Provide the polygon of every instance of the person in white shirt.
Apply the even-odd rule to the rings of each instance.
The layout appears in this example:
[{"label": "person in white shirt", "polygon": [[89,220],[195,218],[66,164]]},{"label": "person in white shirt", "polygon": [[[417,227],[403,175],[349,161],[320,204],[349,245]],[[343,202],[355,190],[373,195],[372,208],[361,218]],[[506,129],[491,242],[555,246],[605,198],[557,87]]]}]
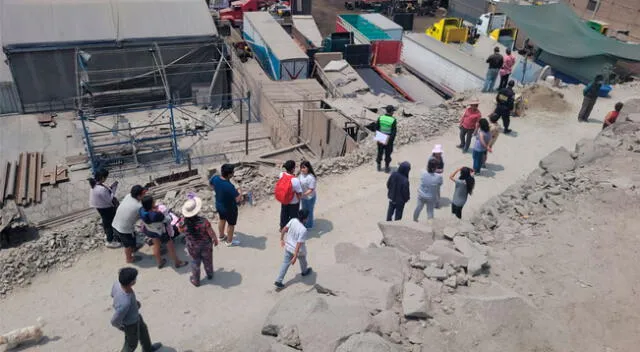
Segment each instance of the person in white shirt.
[{"label": "person in white shirt", "polygon": [[306,228],[313,228],[314,222],[314,211],[316,200],[316,184],[317,178],[310,162],[305,160],[300,164],[300,173],[298,177],[302,188],[301,209],[307,210],[309,214],[305,224]]},{"label": "person in white shirt", "polygon": [[308,276],[312,271],[311,267],[308,267],[306,245],[307,229],[304,225],[309,213],[305,210],[299,210],[297,216],[288,222],[281,231],[280,246],[285,249],[284,260],[281,266],[280,271],[274,285],[279,289],[284,288],[283,280],[290,265],[294,265],[298,261],[300,262],[301,272],[301,276]]},{"label": "person in white shirt", "polygon": [[137,251],[139,247],[136,242],[136,237],[134,231],[135,225],[139,218],[139,210],[142,206],[141,201],[147,190],[140,185],[136,185],[131,188],[130,194],[126,195],[118,207],[114,218],[112,222],[112,226],[114,233],[121,241],[124,248],[126,263],[133,263],[141,260],[141,256],[133,256],[133,253]]},{"label": "person in white shirt", "polygon": [[104,185],[109,173],[107,169],[100,169],[95,172],[94,177],[88,180],[91,187],[89,200],[90,204],[90,207],[95,208],[101,216],[102,224],[106,237],[105,245],[109,248],[119,248],[121,245],[119,238],[115,237],[113,233],[112,222],[115,215],[118,202],[115,197],[115,193],[117,189],[118,183],[117,181],[110,186]]}]

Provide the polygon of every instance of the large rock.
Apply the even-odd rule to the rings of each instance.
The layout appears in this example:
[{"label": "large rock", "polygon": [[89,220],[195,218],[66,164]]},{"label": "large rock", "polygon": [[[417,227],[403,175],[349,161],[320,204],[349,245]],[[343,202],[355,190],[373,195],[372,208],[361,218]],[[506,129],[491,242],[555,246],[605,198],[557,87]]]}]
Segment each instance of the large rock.
[{"label": "large rock", "polygon": [[486,268],[488,264],[488,260],[486,254],[478,248],[478,246],[473,243],[466,237],[456,236],[453,241],[456,249],[462,253],[468,260],[467,273],[473,276],[480,274],[484,268]]},{"label": "large rock", "polygon": [[251,338],[246,339],[242,339],[241,341],[231,348],[225,348],[219,350],[238,352],[244,352],[248,351],[257,352],[295,352],[300,350],[281,344],[275,340],[277,339],[265,336],[259,335]]},{"label": "large rock", "polygon": [[432,279],[440,280],[444,280],[448,278],[448,274],[446,270],[438,268],[432,265],[423,270],[423,272],[427,278]]},{"label": "large rock", "polygon": [[468,260],[465,256],[453,249],[443,244],[436,242],[426,250],[427,253],[439,257],[439,264],[443,265],[446,264],[450,264],[455,267],[466,267],[468,264]]},{"label": "large rock", "polygon": [[378,335],[370,332],[355,334],[350,336],[346,341],[339,345],[335,352],[400,352],[401,350],[394,345],[388,342]]},{"label": "large rock", "polygon": [[340,243],[335,246],[335,255],[337,263],[347,264],[361,273],[365,275],[372,275],[380,280],[398,285],[403,283],[408,271],[407,264],[407,255],[394,248],[385,247],[383,248],[361,248],[349,243]]},{"label": "large rock", "polygon": [[400,319],[398,315],[394,312],[390,310],[386,310],[379,313],[373,317],[373,325],[376,331],[380,332],[381,334],[390,335],[394,332],[398,332],[400,329]]},{"label": "large rock", "polygon": [[306,292],[298,293],[283,297],[272,309],[266,319],[262,329],[262,334],[266,335],[277,336],[284,334],[290,335],[290,330],[295,326],[299,336],[301,349],[309,351],[328,352],[334,352],[339,343],[349,336],[366,330],[372,322],[369,312],[360,302],[343,297],[319,294],[313,289]]},{"label": "large rock", "polygon": [[467,296],[455,295],[455,308],[452,315],[440,317],[441,330],[449,330],[449,334],[439,336],[446,348],[434,348],[433,351],[463,351],[486,352],[511,351],[526,352],[552,351],[557,352],[574,350],[566,345],[567,338],[563,334],[563,329],[551,319],[539,314],[535,307],[528,304],[521,298],[512,293],[494,296]]},{"label": "large rock", "polygon": [[403,313],[406,318],[421,319],[425,319],[429,318],[430,302],[425,296],[423,288],[411,282],[406,282],[404,286],[402,303]]},{"label": "large rock", "polygon": [[378,225],[383,235],[383,242],[388,246],[397,248],[404,252],[412,254],[417,254],[431,245],[434,241],[434,232],[432,228],[415,222],[379,222]]},{"label": "large rock", "polygon": [[560,147],[541,160],[539,164],[540,168],[550,173],[563,172],[574,170],[576,166],[576,163],[571,154],[566,148]]},{"label": "large rock", "polygon": [[397,292],[394,283],[383,281],[371,275],[364,275],[352,267],[346,264],[336,264],[322,270],[322,275],[319,276],[317,283],[324,288],[339,296],[343,296],[360,302],[371,311],[376,310],[380,311],[392,308]]},{"label": "large rock", "polygon": [[585,165],[590,163],[596,159],[606,156],[613,152],[614,148],[610,146],[604,145],[598,145],[594,139],[581,139],[575,146],[574,154],[576,155],[576,161],[578,165]]}]

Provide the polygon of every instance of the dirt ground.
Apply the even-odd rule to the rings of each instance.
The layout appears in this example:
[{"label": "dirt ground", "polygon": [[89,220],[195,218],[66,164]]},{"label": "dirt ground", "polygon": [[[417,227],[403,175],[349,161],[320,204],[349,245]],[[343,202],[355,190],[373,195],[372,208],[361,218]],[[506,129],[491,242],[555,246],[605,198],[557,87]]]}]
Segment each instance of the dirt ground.
[{"label": "dirt ground", "polygon": [[[637,345],[640,307],[635,299],[638,283],[634,271],[639,241],[633,234],[636,200],[618,192],[585,194],[575,199],[575,205],[545,225],[548,233],[518,241],[497,244],[498,254],[492,266],[492,277],[530,297],[538,309],[570,326],[570,339],[583,348],[575,351],[631,351],[627,347]],[[273,290],[273,284],[282,256],[276,229],[279,209],[275,201],[266,201],[254,207],[242,209],[237,230],[243,246],[234,248],[218,248],[214,250],[215,279],[197,289],[188,283],[188,268],[156,270],[148,248],[144,249],[136,291],[153,340],[162,341],[167,347],[162,351],[234,351],[238,341],[258,335],[266,315],[282,294]],[[122,343],[122,334],[109,325],[111,310],[110,288],[123,261],[122,250],[105,250],[83,255],[72,268],[36,277],[30,287],[17,289],[0,303],[0,331],[4,332],[17,328],[35,324],[37,316],[45,319],[47,340],[24,351],[117,351]],[[557,115],[531,108],[525,117],[512,119],[513,134],[500,136],[488,161],[488,168],[477,180],[476,190],[465,207],[463,216],[468,219],[488,200],[525,177],[538,166],[538,161],[561,145],[572,151],[577,140],[594,137],[600,131],[602,118],[616,100],[637,96],[637,91],[614,91],[614,99],[599,99],[592,115],[593,123],[577,124],[576,119],[580,88],[564,90],[566,100],[571,101],[571,111]],[[322,270],[335,262],[334,247],[337,243],[348,242],[364,247],[382,239],[376,223],[384,218],[387,203],[385,183],[387,175],[375,172],[373,165],[368,164],[343,175],[323,178],[319,180],[316,228],[308,241],[309,260],[316,273],[304,279],[293,269],[288,273],[286,293],[306,290],[311,285],[322,280]],[[442,144],[445,151],[445,175],[460,166],[471,164],[471,154],[462,154],[455,146],[458,142],[457,130],[453,129],[441,137],[399,148],[394,154],[394,163],[406,160],[412,163],[410,178],[412,193],[418,185],[420,172],[434,143]],[[452,183],[446,179],[442,192],[446,206],[436,211],[436,218],[452,216],[446,202],[453,190]],[[493,95],[483,95],[480,109],[485,112],[491,111]],[[409,218],[415,204],[413,198],[407,206],[405,217]],[[613,170],[621,165],[601,166]],[[590,283],[585,289],[577,281]],[[611,349],[595,348],[604,344]],[[601,345],[587,345],[601,340]]]}]

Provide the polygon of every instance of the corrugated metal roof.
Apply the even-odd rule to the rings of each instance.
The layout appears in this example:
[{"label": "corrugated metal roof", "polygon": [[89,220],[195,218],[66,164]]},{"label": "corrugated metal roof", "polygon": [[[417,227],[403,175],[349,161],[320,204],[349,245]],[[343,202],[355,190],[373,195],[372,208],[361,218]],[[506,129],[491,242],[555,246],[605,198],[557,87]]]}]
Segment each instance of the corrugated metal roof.
[{"label": "corrugated metal roof", "polygon": [[78,43],[116,41],[132,39],[198,36],[212,36],[218,34],[205,2],[201,0],[3,0],[0,16],[0,24],[3,34],[3,46],[33,44]]},{"label": "corrugated metal roof", "polygon": [[292,18],[294,26],[310,41],[317,47],[322,47],[322,41],[323,39],[315,21],[311,15],[293,15]]},{"label": "corrugated metal roof", "polygon": [[[7,58],[3,50],[2,49],[2,27],[0,23],[0,82],[13,82],[13,81],[9,66],[6,63]],[[0,1],[0,14],[2,11],[2,1]]]},{"label": "corrugated metal roof", "polygon": [[360,16],[375,25],[379,28],[383,30],[398,29],[402,30],[402,27],[398,24],[394,22],[386,17],[378,13],[374,13],[372,14],[361,14]]},{"label": "corrugated metal roof", "polygon": [[281,25],[276,22],[272,15],[267,12],[249,12],[244,14],[244,20],[250,22],[254,29],[260,34],[262,38],[277,58],[281,60],[298,59],[308,59],[308,57],[305,53],[293,40],[287,32],[283,29]]}]

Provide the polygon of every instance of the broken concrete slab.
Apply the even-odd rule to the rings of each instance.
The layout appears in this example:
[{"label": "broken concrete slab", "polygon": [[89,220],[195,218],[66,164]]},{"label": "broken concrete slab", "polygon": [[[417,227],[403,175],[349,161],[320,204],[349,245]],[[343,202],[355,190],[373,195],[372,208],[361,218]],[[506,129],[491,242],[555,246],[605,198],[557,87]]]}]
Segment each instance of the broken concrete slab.
[{"label": "broken concrete slab", "polygon": [[325,352],[334,352],[339,343],[351,335],[365,331],[372,321],[368,311],[360,302],[343,297],[319,294],[313,289],[308,291],[283,297],[271,310],[266,319],[261,334],[275,336],[289,332],[282,330],[286,327],[297,327],[301,350]]},{"label": "broken concrete slab", "polygon": [[425,319],[429,318],[430,302],[425,296],[423,288],[411,282],[406,282],[404,285],[402,301],[403,313],[406,318],[421,319]]},{"label": "broken concrete slab", "polygon": [[438,267],[432,266],[428,266],[430,267],[425,268],[423,272],[427,278],[441,280],[448,278],[448,274],[447,274],[446,270],[437,268]]},{"label": "broken concrete slab", "polygon": [[542,169],[550,173],[565,172],[574,170],[576,166],[576,163],[571,154],[566,148],[560,147],[541,160],[540,159],[539,165]]},{"label": "broken concrete slab", "polygon": [[469,262],[467,268],[467,273],[472,276],[476,276],[481,274],[488,266],[488,260],[486,256],[482,254],[478,254],[469,259]]},{"label": "broken concrete slab", "polygon": [[478,246],[473,243],[466,237],[456,236],[453,241],[455,246],[457,250],[461,252],[468,260],[467,270],[468,274],[474,276],[480,274],[484,268],[488,265],[488,259],[486,255],[486,251],[483,251],[478,248]]},{"label": "broken concrete slab", "polygon": [[480,252],[478,250],[474,245],[468,238],[460,236],[456,236],[453,240],[453,241],[455,248],[468,258],[470,258]]},{"label": "broken concrete slab", "polygon": [[335,295],[342,296],[361,302],[370,310],[386,310],[393,306],[397,292],[394,283],[383,281],[371,275],[363,275],[352,267],[346,264],[336,264],[323,270],[322,275],[317,279],[318,284],[325,288],[331,290]]},{"label": "broken concrete slab", "polygon": [[285,326],[282,328],[280,330],[277,337],[277,341],[284,345],[297,349],[300,349],[301,344],[297,326],[293,325],[294,326]]},{"label": "broken concrete slab", "polygon": [[383,235],[383,242],[388,246],[394,247],[411,254],[417,254],[431,245],[434,241],[434,232],[432,228],[415,222],[379,222],[378,225]]},{"label": "broken concrete slab", "polygon": [[355,334],[350,336],[346,341],[339,345],[335,352],[400,352],[401,350],[396,346],[388,342],[378,335],[370,332]]},{"label": "broken concrete slab", "polygon": [[439,243],[435,243],[425,251],[429,254],[439,257],[439,263],[443,265],[448,263],[455,267],[466,267],[468,264],[468,260],[465,256],[453,249]]},{"label": "broken concrete slab", "polygon": [[400,317],[394,312],[390,310],[386,310],[379,313],[373,317],[373,325],[375,330],[385,335],[390,335],[394,332],[398,332],[400,329]]},{"label": "broken concrete slab", "polygon": [[365,275],[372,275],[383,281],[399,285],[403,283],[408,272],[407,259],[407,255],[394,248],[387,247],[381,248],[361,248],[349,243],[340,243],[336,245],[334,250],[337,263],[348,264],[359,272]]},{"label": "broken concrete slab", "polygon": [[440,263],[440,259],[437,255],[430,254],[424,251],[421,251],[419,255],[420,256],[416,256],[412,257],[412,259],[411,266],[415,268],[423,269],[427,267],[432,264],[436,264]]}]

